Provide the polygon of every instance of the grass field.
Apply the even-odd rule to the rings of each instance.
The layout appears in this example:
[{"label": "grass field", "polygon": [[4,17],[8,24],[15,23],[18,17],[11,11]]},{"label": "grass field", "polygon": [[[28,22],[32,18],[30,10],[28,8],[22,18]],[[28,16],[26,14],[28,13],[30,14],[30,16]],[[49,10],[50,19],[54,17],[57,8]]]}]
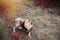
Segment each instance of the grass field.
[{"label": "grass field", "polygon": [[[49,9],[41,7],[36,7],[32,4],[34,3],[30,4],[29,1],[25,1],[25,5],[21,7],[19,11],[17,13],[16,17],[19,17],[29,19],[33,22],[34,27],[33,27],[31,36],[32,36],[31,40],[60,40],[60,16],[58,14],[59,12],[60,14],[59,9],[55,8]],[[0,40],[12,40],[10,35],[11,29],[6,27],[8,26],[7,25],[5,21],[3,20],[5,19],[0,19]],[[20,38],[18,39],[20,40],[26,40],[22,38],[22,37]]]}]

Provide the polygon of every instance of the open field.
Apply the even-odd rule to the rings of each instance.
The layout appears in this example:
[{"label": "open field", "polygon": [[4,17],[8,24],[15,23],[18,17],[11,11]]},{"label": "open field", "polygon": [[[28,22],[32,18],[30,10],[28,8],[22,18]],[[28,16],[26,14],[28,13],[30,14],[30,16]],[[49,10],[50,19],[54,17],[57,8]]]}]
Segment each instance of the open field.
[{"label": "open field", "polygon": [[[60,40],[60,16],[59,15],[60,11],[59,13],[60,10],[56,8],[50,9],[38,7],[35,7],[33,4],[27,5],[27,2],[25,5],[21,7],[19,11],[17,11],[17,13],[15,17],[16,19],[18,17],[30,19],[33,23],[34,27],[33,27],[31,36],[32,36],[31,40]],[[7,25],[4,19],[0,18],[0,40],[12,40],[10,35],[11,29],[7,27]],[[22,38],[22,37],[20,38],[18,39],[20,40],[26,40]]]}]

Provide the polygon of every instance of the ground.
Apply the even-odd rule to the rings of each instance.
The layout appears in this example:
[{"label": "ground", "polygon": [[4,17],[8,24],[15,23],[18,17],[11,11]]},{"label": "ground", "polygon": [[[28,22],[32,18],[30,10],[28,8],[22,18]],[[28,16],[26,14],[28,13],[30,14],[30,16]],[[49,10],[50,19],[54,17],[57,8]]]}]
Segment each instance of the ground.
[{"label": "ground", "polygon": [[[19,17],[29,19],[31,20],[34,26],[32,30],[32,32],[31,36],[32,36],[31,40],[60,40],[60,16],[58,15],[59,11],[58,13],[59,9],[57,8],[50,9],[38,7],[32,6],[33,7],[25,5],[24,6],[23,5],[17,13],[16,18]],[[0,19],[0,33],[1,37],[0,35],[0,40],[13,40],[11,38],[10,31],[11,33],[11,29],[9,27],[8,29],[6,25],[8,24],[3,24],[6,22],[2,19]],[[21,38],[18,39],[20,40],[25,40],[25,39],[21,37]]]}]

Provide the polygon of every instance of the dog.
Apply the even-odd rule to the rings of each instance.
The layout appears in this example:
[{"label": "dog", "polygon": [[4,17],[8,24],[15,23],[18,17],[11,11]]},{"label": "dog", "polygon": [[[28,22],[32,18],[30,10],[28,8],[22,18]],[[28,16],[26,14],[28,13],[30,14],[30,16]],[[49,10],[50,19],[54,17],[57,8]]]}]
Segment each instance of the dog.
[{"label": "dog", "polygon": [[16,29],[23,30],[25,30],[25,32],[29,33],[27,34],[30,38],[31,36],[30,37],[31,33],[31,29],[33,28],[33,24],[32,23],[29,19],[17,18],[15,20],[15,26],[13,28],[13,32],[16,32]]}]

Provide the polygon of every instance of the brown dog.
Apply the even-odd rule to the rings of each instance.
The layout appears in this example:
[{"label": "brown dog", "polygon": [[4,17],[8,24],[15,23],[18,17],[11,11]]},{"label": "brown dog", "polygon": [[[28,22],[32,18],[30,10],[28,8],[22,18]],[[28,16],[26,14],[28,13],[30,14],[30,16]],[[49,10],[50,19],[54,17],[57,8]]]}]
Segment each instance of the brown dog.
[{"label": "brown dog", "polygon": [[13,32],[16,32],[16,28],[24,30],[24,28],[26,32],[27,32],[29,37],[32,37],[30,35],[31,33],[31,29],[33,26],[32,22],[30,20],[21,18],[16,18],[15,21],[15,26],[13,28]]}]

